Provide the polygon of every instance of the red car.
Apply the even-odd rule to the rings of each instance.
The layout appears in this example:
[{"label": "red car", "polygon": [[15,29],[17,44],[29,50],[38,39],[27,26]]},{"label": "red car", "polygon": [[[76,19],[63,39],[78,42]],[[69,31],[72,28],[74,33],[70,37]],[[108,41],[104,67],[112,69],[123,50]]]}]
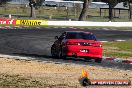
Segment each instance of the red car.
[{"label": "red car", "polygon": [[95,59],[95,62],[99,62],[100,63],[102,59],[102,46],[101,42],[97,41],[97,40],[94,34],[90,32],[80,31],[64,31],[66,32],[62,33],[60,37],[56,36],[55,38],[56,40],[53,45],[52,44],[51,51],[52,57],[62,58],[71,57],[84,57],[86,59]]}]

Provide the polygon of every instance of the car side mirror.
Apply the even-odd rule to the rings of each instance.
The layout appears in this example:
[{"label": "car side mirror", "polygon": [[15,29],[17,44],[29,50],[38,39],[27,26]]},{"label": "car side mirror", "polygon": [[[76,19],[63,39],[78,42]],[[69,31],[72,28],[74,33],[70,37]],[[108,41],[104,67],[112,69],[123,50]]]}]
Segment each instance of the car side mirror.
[{"label": "car side mirror", "polygon": [[55,36],[55,39],[58,39],[58,36]]}]

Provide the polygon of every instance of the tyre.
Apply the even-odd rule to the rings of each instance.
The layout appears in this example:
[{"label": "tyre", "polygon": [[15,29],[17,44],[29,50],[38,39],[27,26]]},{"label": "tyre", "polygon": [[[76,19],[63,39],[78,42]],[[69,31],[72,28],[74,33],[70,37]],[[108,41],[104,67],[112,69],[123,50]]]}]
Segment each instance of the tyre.
[{"label": "tyre", "polygon": [[58,58],[62,59],[66,59],[65,51],[62,49],[60,49],[58,53]]},{"label": "tyre", "polygon": [[90,80],[87,78],[82,78],[79,80],[81,85],[84,87],[85,87],[91,84]]},{"label": "tyre", "polygon": [[62,51],[60,50],[59,49],[57,57],[60,59],[62,58]]},{"label": "tyre", "polygon": [[102,58],[98,58],[94,60],[96,61],[94,62],[101,63],[102,62]]},{"label": "tyre", "polygon": [[55,49],[55,47],[54,49],[52,45],[51,50],[51,54],[53,58],[56,58],[57,56],[55,52],[56,52]]},{"label": "tyre", "polygon": [[90,62],[92,59],[89,57],[84,57],[84,60]]},{"label": "tyre", "polygon": [[66,59],[66,49],[64,47],[62,50],[61,48],[62,54],[62,59]]}]

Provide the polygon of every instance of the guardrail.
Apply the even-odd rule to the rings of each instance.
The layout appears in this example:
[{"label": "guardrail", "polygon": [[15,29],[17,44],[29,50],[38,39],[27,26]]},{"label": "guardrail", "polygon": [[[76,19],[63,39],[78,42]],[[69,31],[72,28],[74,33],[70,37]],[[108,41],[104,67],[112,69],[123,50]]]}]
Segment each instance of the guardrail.
[{"label": "guardrail", "polygon": [[95,22],[81,21],[48,21],[48,25],[53,26],[97,26],[110,27],[132,27],[132,22]]},{"label": "guardrail", "polygon": [[96,22],[82,21],[54,21],[40,20],[21,20],[7,19],[0,19],[0,24],[5,24],[9,25],[9,24],[14,25],[18,25],[22,26],[20,25],[24,26],[22,25],[31,26],[94,26],[92,27],[96,26],[109,27],[132,27],[132,22]]},{"label": "guardrail", "polygon": [[132,22],[96,22],[82,21],[53,21],[39,20],[17,20],[16,23],[18,23],[20,25],[35,25],[39,26],[37,25],[48,26],[96,26],[111,27],[132,27]]}]

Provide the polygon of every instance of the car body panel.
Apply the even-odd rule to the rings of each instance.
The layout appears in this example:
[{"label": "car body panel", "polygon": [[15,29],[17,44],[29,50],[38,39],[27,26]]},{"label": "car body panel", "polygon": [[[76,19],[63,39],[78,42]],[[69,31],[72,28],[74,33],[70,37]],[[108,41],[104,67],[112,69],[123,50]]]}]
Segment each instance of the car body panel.
[{"label": "car body panel", "polygon": [[[100,48],[89,46],[77,46],[79,45],[76,46],[72,45],[74,46],[70,45],[66,47],[67,49],[67,55],[70,56],[72,56],[75,52],[78,58],[79,57],[84,56],[88,57],[101,58],[102,58],[102,48]],[[80,51],[82,50],[88,50],[86,52]]]},{"label": "car body panel", "polygon": [[67,33],[73,33],[77,34],[76,33],[80,36],[80,35],[84,33],[84,34],[88,35],[93,36],[95,37],[93,33],[89,32],[79,31],[67,31],[63,33],[62,34],[56,41],[55,41],[53,45],[54,45],[55,51],[55,52],[59,52],[61,50],[63,54],[63,55],[68,56],[83,57],[87,57],[96,58],[94,59],[100,58],[100,59],[102,58],[102,54],[103,50],[102,47],[102,43],[98,41],[94,38],[89,40],[87,39],[82,39],[79,37],[77,38],[79,39],[76,39],[72,37],[68,39],[68,37],[65,37],[69,34]]}]

